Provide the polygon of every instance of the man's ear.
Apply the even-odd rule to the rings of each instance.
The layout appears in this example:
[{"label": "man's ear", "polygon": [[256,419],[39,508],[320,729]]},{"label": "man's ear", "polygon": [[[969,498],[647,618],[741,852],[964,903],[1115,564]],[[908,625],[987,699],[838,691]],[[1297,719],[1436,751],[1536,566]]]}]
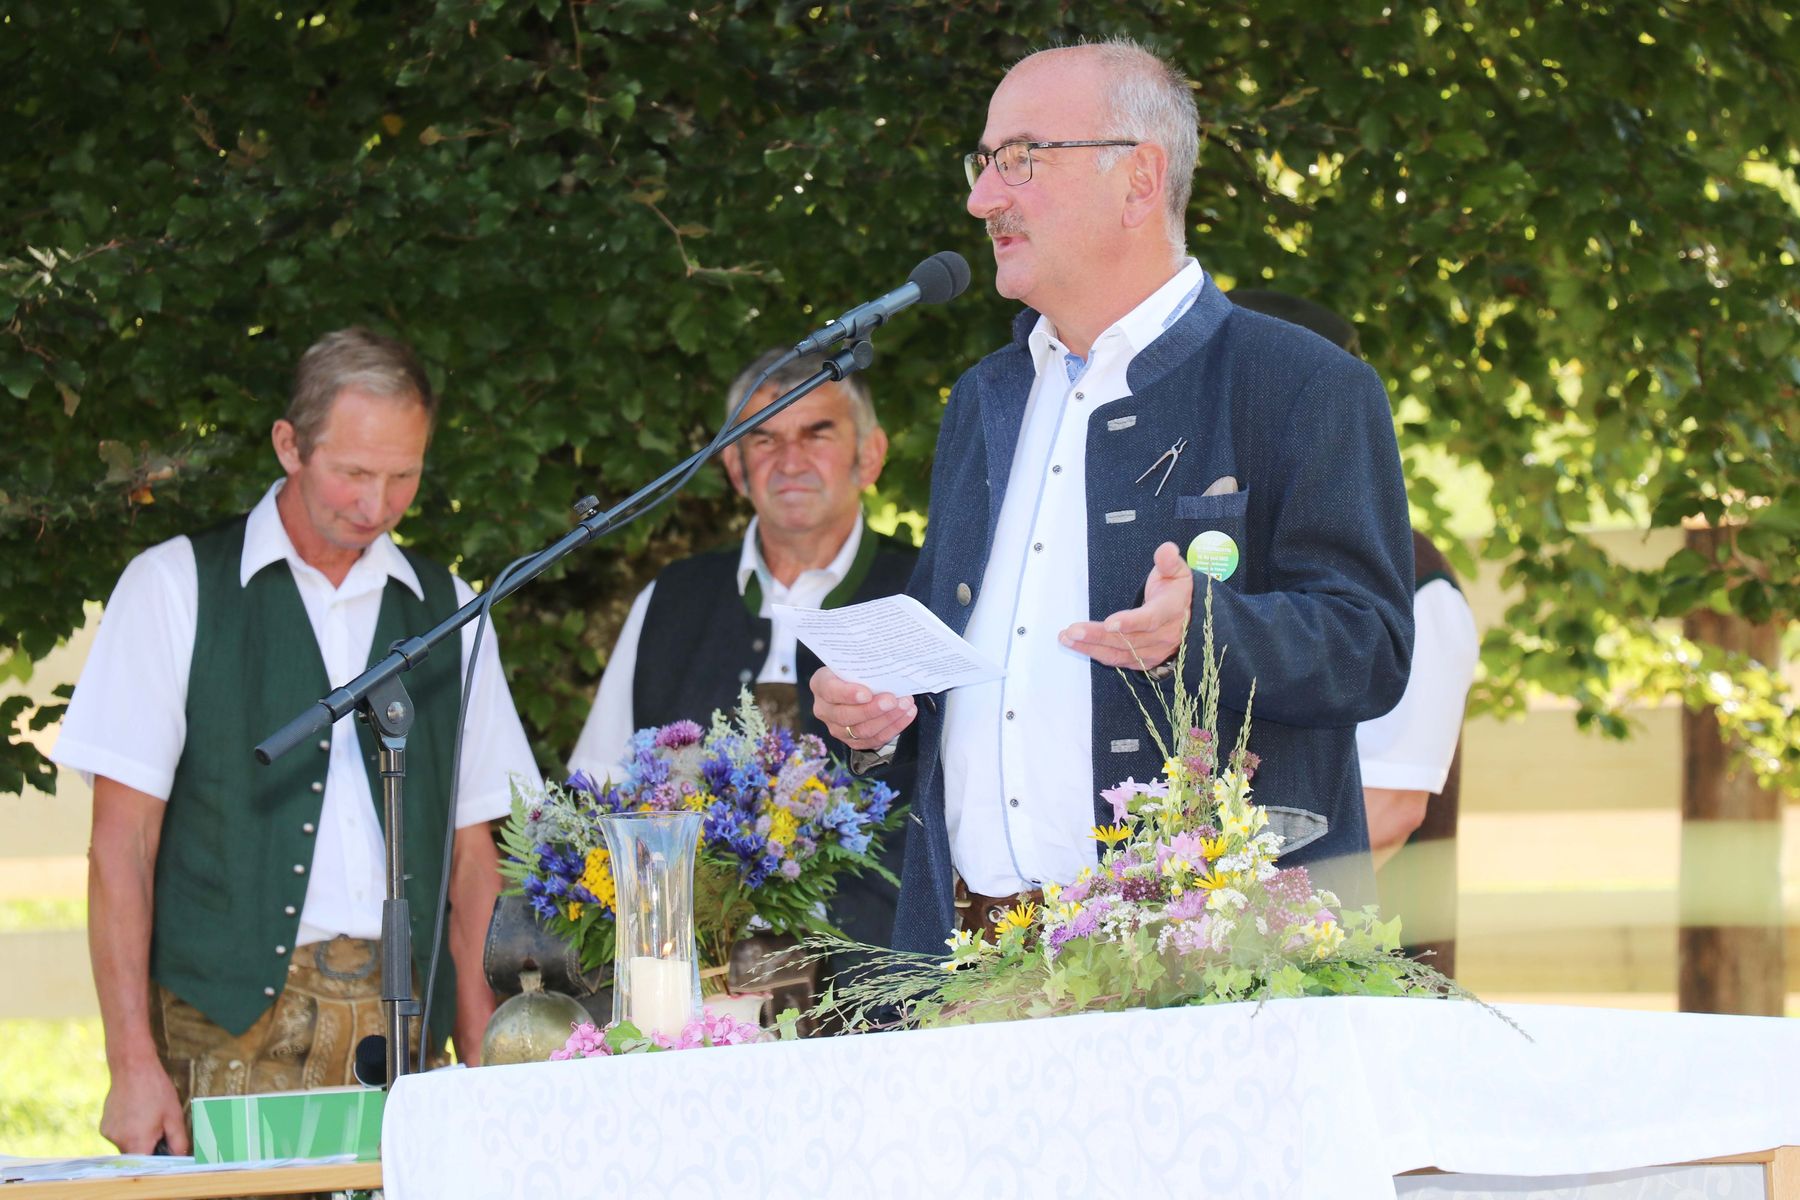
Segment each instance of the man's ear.
[{"label": "man's ear", "polygon": [[859,490],[872,486],[878,479],[884,466],[889,446],[888,438],[883,428],[877,426],[862,440],[857,457],[857,470]]},{"label": "man's ear", "polygon": [[1127,187],[1125,208],[1122,219],[1126,227],[1130,228],[1161,219],[1168,162],[1166,153],[1162,147],[1153,143],[1143,143],[1134,148],[1129,158],[1125,160]]},{"label": "man's ear", "polygon": [[720,455],[720,460],[736,493],[748,499],[743,462],[743,454],[741,445],[733,445],[725,448]]},{"label": "man's ear", "polygon": [[297,474],[304,464],[304,457],[299,450],[297,429],[286,419],[278,419],[273,425],[271,433],[271,441],[284,472],[289,475]]}]

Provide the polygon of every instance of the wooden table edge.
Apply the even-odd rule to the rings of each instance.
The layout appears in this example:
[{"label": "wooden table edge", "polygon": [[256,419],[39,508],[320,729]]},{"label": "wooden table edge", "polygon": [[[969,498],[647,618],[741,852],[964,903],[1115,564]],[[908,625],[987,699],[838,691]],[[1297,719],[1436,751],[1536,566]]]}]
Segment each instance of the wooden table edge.
[{"label": "wooden table edge", "polygon": [[368,1190],[382,1187],[382,1163],[374,1161],[235,1170],[198,1171],[167,1175],[122,1175],[115,1177],[0,1184],[0,1200],[204,1200],[248,1196],[288,1195],[356,1189]]}]

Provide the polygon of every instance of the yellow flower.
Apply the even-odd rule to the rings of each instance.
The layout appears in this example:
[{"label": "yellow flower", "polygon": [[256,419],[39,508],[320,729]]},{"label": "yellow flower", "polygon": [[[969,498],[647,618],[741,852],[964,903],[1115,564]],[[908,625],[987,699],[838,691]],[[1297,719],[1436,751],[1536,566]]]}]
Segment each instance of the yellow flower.
[{"label": "yellow flower", "polygon": [[808,778],[805,782],[800,785],[798,792],[802,793],[810,790],[825,793],[829,790],[816,775]]},{"label": "yellow flower", "polygon": [[994,931],[997,939],[1013,929],[1025,930],[1030,928],[1036,915],[1038,906],[1031,902],[1024,902],[1009,909],[996,923]]},{"label": "yellow flower", "polygon": [[1216,860],[1222,857],[1227,853],[1228,845],[1228,838],[1223,835],[1201,839],[1200,846],[1203,855],[1209,860]]},{"label": "yellow flower", "polygon": [[1052,881],[1048,881],[1043,884],[1042,889],[1045,898],[1047,902],[1053,902],[1057,900],[1061,894],[1062,886]]},{"label": "yellow flower", "polygon": [[970,945],[974,942],[974,934],[966,929],[957,929],[950,938],[945,939],[945,944],[953,951],[958,950]]},{"label": "yellow flower", "polygon": [[717,799],[711,793],[702,791],[688,794],[683,800],[683,807],[690,811],[704,811]]},{"label": "yellow flower", "polygon": [[786,808],[776,807],[772,815],[769,840],[784,849],[793,843],[797,835],[798,823],[793,813]]},{"label": "yellow flower", "polygon": [[1129,840],[1131,833],[1130,829],[1122,823],[1108,826],[1095,826],[1090,831],[1091,836],[1096,840],[1106,844],[1109,848],[1121,842]]},{"label": "yellow flower", "polygon": [[[584,864],[584,870],[578,884],[586,889],[606,908],[616,909],[617,903],[616,884],[610,868],[610,853],[603,847],[596,847],[588,852]],[[579,902],[572,902],[571,906],[577,912],[570,915],[572,920],[579,914]]]},{"label": "yellow flower", "polygon": [[1185,773],[1185,763],[1178,757],[1171,757],[1166,760],[1163,768],[1164,774],[1169,780],[1174,781],[1182,778]]},{"label": "yellow flower", "polygon": [[1204,871],[1197,874],[1194,880],[1195,886],[1207,891],[1215,891],[1229,884],[1229,875]]},{"label": "yellow flower", "polygon": [[565,906],[567,919],[571,921],[578,920],[584,907],[581,901],[568,901]]}]

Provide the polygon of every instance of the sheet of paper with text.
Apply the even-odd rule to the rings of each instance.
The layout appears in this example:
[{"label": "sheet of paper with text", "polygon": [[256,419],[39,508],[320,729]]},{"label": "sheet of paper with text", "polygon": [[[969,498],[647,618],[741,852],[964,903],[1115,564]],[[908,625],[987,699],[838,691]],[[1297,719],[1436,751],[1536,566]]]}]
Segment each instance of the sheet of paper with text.
[{"label": "sheet of paper with text", "polygon": [[797,637],[842,678],[862,683],[876,693],[889,692],[900,695],[937,692],[1003,677],[1002,667],[977,652],[918,601],[907,595],[895,595],[831,610],[805,609],[776,604],[772,608],[793,626]]}]

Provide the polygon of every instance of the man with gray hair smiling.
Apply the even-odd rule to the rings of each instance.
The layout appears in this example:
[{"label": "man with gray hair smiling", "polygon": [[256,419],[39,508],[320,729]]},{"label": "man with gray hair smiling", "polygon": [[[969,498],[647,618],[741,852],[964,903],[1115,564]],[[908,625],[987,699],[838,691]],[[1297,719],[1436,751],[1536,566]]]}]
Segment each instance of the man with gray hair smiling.
[{"label": "man with gray hair smiling", "polygon": [[[734,488],[755,511],[741,541],[671,563],[635,600],[606,664],[596,699],[570,760],[571,769],[616,777],[629,754],[627,743],[635,729],[686,719],[704,724],[713,710],[734,708],[741,688],[750,688],[771,719],[798,732],[826,733],[798,704],[799,685],[819,664],[772,605],[833,609],[903,591],[917,555],[912,545],[875,533],[864,520],[860,496],[881,474],[888,445],[862,376],[854,374],[809,393],[723,453],[723,465]],[[829,913],[834,923],[861,941],[887,942],[895,904],[893,886],[866,874],[843,879]],[[748,401],[742,415],[749,418],[820,369],[823,357],[815,353],[780,369]],[[784,353],[776,347],[741,372],[728,391],[726,413],[733,411],[752,383]],[[898,867],[902,833],[886,838],[883,858]],[[905,800],[906,779],[888,779]]]},{"label": "man with gray hair smiling", "polygon": [[[111,1080],[100,1131],[126,1153],[190,1152],[182,1107],[192,1097],[349,1085],[356,1042],[384,1030],[379,944],[385,884],[374,736],[361,721],[340,721],[312,747],[259,767],[249,748],[305,707],[384,657],[391,642],[431,628],[473,597],[466,582],[389,537],[416,497],[437,406],[427,375],[405,344],[357,327],[324,336],[302,356],[289,407],[270,435],[283,473],[248,514],[149,548],[130,561],[111,596],[51,757],[93,784],[88,935]],[[484,638],[473,679],[461,759],[454,752],[459,699],[475,630],[465,626],[461,653],[433,657],[405,676],[418,715],[408,737],[405,842],[416,984],[428,971],[439,885],[447,869],[450,909],[424,1057],[437,1060],[450,1033],[464,1062],[475,1062],[494,1001],[481,968],[485,931],[501,884],[490,822],[510,811],[510,777],[535,785],[538,773],[502,674],[494,637]],[[442,862],[446,823],[456,824],[451,862]]]},{"label": "man with gray hair smiling", "polygon": [[[879,693],[822,668],[811,680],[815,714],[854,750],[878,751],[918,719],[917,784],[894,943],[897,949],[936,952],[954,928],[985,929],[1009,906],[1038,899],[1044,882],[1068,883],[1097,860],[1093,826],[1112,820],[1100,789],[1163,770],[1123,671],[1138,674],[1137,687],[1165,686],[1184,636],[1198,638],[1196,592],[1210,586],[1217,639],[1225,646],[1219,733],[1231,745],[1256,687],[1251,749],[1261,756],[1256,795],[1287,842],[1284,864],[1309,866],[1352,905],[1373,897],[1354,728],[1394,706],[1407,678],[1412,637],[1410,524],[1392,422],[1381,380],[1363,363],[1309,332],[1233,306],[1185,247],[1186,212],[1199,141],[1191,86],[1174,67],[1132,42],[1111,42],[1041,51],[1013,66],[993,93],[979,146],[965,157],[969,214],[983,221],[992,243],[998,292],[1023,303],[1010,342],[961,376],[945,410],[933,468],[929,532],[908,592],[1006,670],[1003,679],[949,691],[941,702]],[[1188,658],[1189,688],[1198,686],[1199,654]]]}]

